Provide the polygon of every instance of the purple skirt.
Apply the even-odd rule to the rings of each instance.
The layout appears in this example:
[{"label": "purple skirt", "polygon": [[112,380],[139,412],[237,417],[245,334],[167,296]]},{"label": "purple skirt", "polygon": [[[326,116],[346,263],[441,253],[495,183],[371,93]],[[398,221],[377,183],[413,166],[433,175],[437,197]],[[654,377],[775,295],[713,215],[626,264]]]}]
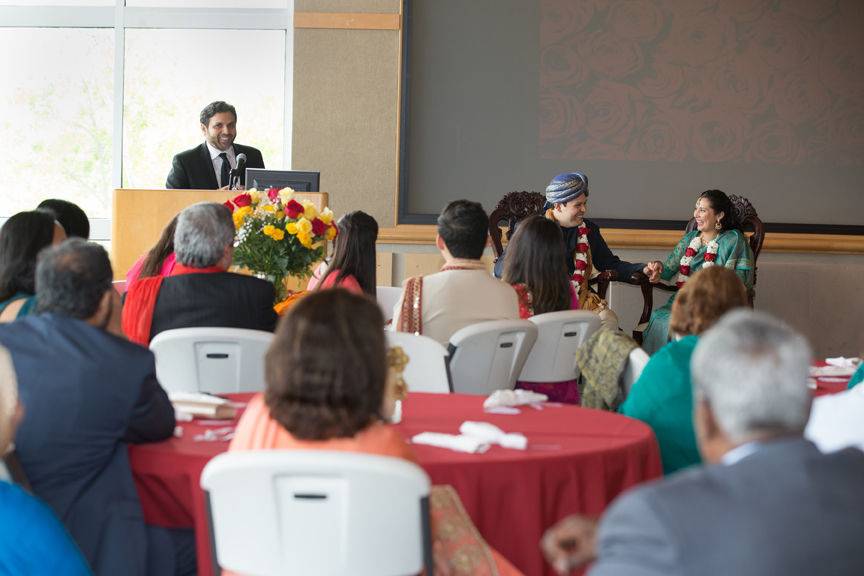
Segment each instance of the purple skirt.
[{"label": "purple skirt", "polygon": [[566,381],[545,383],[539,382],[529,382],[517,381],[515,388],[522,389],[543,394],[547,396],[549,401],[576,405],[580,404],[580,397],[578,387],[578,381],[574,379]]}]

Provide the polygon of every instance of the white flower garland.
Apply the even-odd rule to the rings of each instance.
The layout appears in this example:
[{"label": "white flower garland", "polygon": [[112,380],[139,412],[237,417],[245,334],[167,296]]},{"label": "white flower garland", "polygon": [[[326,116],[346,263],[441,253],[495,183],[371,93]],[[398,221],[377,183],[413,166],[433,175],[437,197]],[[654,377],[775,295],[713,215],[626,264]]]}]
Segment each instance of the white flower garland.
[{"label": "white flower garland", "polygon": [[[680,288],[687,280],[691,273],[691,264],[693,259],[700,249],[703,243],[701,237],[698,233],[691,241],[680,260],[679,267],[679,272],[676,281],[676,286]],[[719,245],[716,237],[707,243],[704,259],[703,267],[709,267],[715,265],[716,257]]]},{"label": "white flower garland", "polygon": [[584,224],[578,227],[578,236],[574,259],[575,271],[571,279],[581,287],[588,264],[588,251],[590,248],[588,241],[587,234],[588,228]]}]

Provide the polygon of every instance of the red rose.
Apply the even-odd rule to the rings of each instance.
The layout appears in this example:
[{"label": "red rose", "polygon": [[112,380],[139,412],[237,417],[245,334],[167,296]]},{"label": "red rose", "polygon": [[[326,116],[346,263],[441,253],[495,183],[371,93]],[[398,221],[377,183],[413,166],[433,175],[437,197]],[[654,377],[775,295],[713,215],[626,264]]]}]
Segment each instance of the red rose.
[{"label": "red rose", "polygon": [[676,283],[676,287],[680,289],[684,284],[684,282],[682,281],[677,281]]},{"label": "red rose", "polygon": [[233,212],[235,208],[233,203],[229,200],[227,201],[226,201],[222,204],[225,206],[233,213]]},{"label": "red rose", "polygon": [[587,267],[587,262],[583,260],[577,260],[579,259],[575,260],[575,267],[576,269],[581,271],[586,269]]},{"label": "red rose", "polygon": [[252,201],[251,197],[247,192],[242,194],[238,195],[233,199],[233,203],[238,207],[243,207],[251,205]]},{"label": "red rose", "polygon": [[690,266],[682,265],[679,268],[680,273],[686,276],[690,276]]},{"label": "red rose", "polygon": [[712,262],[716,260],[716,254],[710,253],[706,253],[703,259],[707,262]]},{"label": "red rose", "polygon": [[580,253],[586,253],[589,249],[589,245],[585,243],[578,243],[576,247],[577,251]]},{"label": "red rose", "polygon": [[582,226],[578,228],[578,232],[580,236],[583,235],[587,235],[588,230],[586,226]]},{"label": "red rose", "polygon": [[285,207],[285,211],[286,215],[290,218],[295,218],[304,212],[304,207],[300,203],[293,199],[288,202],[288,203]]},{"label": "red rose", "polygon": [[314,218],[312,222],[312,231],[315,236],[321,236],[325,234],[327,230],[328,225],[318,218]]},{"label": "red rose", "polygon": [[690,257],[691,257],[695,256],[696,252],[692,247],[688,247],[685,251],[685,256]]},{"label": "red rose", "polygon": [[582,285],[581,284],[584,278],[584,275],[578,273],[574,273],[572,277],[572,280],[578,284]]},{"label": "red rose", "polygon": [[279,191],[280,190],[275,187],[270,187],[266,192],[269,199],[272,203],[273,202],[277,200]]}]

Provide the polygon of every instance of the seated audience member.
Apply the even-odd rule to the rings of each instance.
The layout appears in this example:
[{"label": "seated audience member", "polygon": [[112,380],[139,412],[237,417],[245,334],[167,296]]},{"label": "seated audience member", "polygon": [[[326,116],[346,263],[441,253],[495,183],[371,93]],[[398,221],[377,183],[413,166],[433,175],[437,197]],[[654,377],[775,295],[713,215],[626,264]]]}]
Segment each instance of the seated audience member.
[{"label": "seated audience member", "polygon": [[15,366],[21,401],[27,415],[16,434],[16,452],[35,495],[47,503],[65,525],[97,575],[174,573],[176,543],[184,561],[175,560],[184,571],[194,570],[194,548],[191,530],[172,534],[165,530],[146,527],[128,461],[127,444],[158,441],[171,437],[175,424],[173,407],[156,379],[153,353],[124,339],[119,327],[120,298],[112,285],[113,275],[108,255],[101,246],[74,238],[41,254],[37,270],[38,313],[0,328],[0,343],[10,351]]},{"label": "seated audience member", "polygon": [[495,279],[481,260],[488,236],[488,217],[479,203],[466,200],[457,200],[449,204],[438,218],[438,231],[435,244],[446,261],[440,272],[426,276],[411,277],[405,281],[402,296],[395,306],[393,324],[400,331],[421,334],[432,338],[447,346],[451,335],[462,328],[479,322],[519,318],[518,297],[512,287]]},{"label": "seated audience member", "polygon": [[[561,228],[552,221],[537,214],[522,221],[509,243],[503,269],[503,280],[516,290],[519,300],[519,314],[522,319],[550,312],[579,309],[578,285],[571,281],[566,265],[565,250]],[[578,404],[580,398],[576,379],[570,381],[541,383],[517,382],[517,387],[545,394],[553,401]]]},{"label": "seated audience member", "polygon": [[[388,375],[383,316],[374,300],[337,289],[312,293],[298,302],[281,322],[265,360],[266,391],[253,397],[239,422],[229,450],[304,449],[366,453],[415,461],[413,453],[397,429],[384,422],[393,412],[394,392],[387,388],[395,383]],[[450,532],[444,540],[433,537],[442,557],[436,557],[436,563],[447,565],[446,551],[448,539],[453,543],[474,529],[467,518],[454,518],[448,525]],[[488,556],[485,542],[477,538],[472,549],[462,548],[464,565],[459,573],[472,574],[483,566]],[[491,555],[500,574],[519,573],[503,558],[492,550]]]},{"label": "seated audience member", "polygon": [[307,290],[318,290],[337,286],[358,294],[364,294],[376,299],[376,243],[378,232],[378,225],[373,217],[361,211],[355,211],[344,215],[337,223],[338,232],[335,242],[334,254],[329,264],[323,263],[309,281]]},{"label": "seated audience member", "polygon": [[60,243],[67,238],[63,229],[49,213],[40,211],[29,211],[16,214],[9,218],[0,230],[0,323],[9,322],[32,313],[35,307],[35,273],[38,253],[47,246]]},{"label": "seated audience member", "polygon": [[137,260],[126,274],[127,288],[140,278],[155,276],[170,276],[176,262],[174,250],[174,237],[178,218],[176,215],[163,230],[158,242],[144,255]]},{"label": "seated audience member", "polygon": [[68,238],[77,237],[88,241],[90,233],[90,223],[86,214],[80,207],[73,203],[62,199],[46,199],[37,206],[37,210],[41,210],[46,211],[52,214],[57,221],[63,228]]},{"label": "seated audience member", "polygon": [[232,260],[235,229],[229,210],[221,204],[204,202],[187,207],[179,214],[174,239],[174,247],[177,261],[169,277],[155,276],[140,279],[128,288],[123,314],[123,329],[131,341],[146,345],[160,332],[172,329],[190,327],[229,327],[273,331],[277,318],[273,308],[275,295],[272,283],[250,276],[227,272]]},{"label": "seated audience member", "polygon": [[690,362],[701,333],[708,329],[731,309],[748,305],[746,287],[732,270],[720,267],[709,267],[699,271],[682,287],[671,308],[670,329],[677,337],[652,356],[639,378],[633,385],[626,399],[619,409],[620,413],[640,420],[651,426],[657,438],[666,474],[701,462],[694,431],[692,415],[693,403]]},{"label": "seated audience member", "polygon": [[[74,576],[91,574],[85,560],[65,529],[48,507],[16,485],[0,480],[0,574],[45,574]],[[24,411],[18,402],[17,382],[9,353],[0,346],[0,455],[6,454]]]},{"label": "seated audience member", "polygon": [[815,398],[805,433],[805,437],[812,441],[824,452],[831,452],[848,447],[853,447],[864,450],[864,386],[857,386],[841,393],[822,396]]},{"label": "seated audience member", "polygon": [[864,575],[864,556],[859,552],[864,531],[864,491],[860,490],[864,471],[864,453],[853,448],[825,455],[802,437],[810,409],[811,396],[807,386],[810,350],[804,338],[782,323],[762,313],[744,310],[731,312],[701,337],[693,356],[692,365],[696,401],[694,417],[700,451],[708,464],[625,493],[607,510],[597,532],[591,520],[578,517],[566,518],[545,534],[542,545],[549,561],[561,572],[596,557],[591,576],[622,575],[628,576],[714,574],[745,576],[831,574],[835,576]]}]

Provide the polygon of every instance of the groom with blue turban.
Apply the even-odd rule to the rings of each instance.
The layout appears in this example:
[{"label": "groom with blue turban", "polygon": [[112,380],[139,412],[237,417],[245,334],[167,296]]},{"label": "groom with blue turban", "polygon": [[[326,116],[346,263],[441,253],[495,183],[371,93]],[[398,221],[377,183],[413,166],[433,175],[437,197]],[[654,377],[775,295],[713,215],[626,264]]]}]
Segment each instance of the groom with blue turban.
[{"label": "groom with blue turban", "polygon": [[[581,172],[576,171],[556,175],[545,189],[546,201],[543,209],[546,217],[558,223],[562,230],[568,256],[567,262],[569,272],[573,281],[579,284],[579,300],[581,309],[599,312],[604,326],[617,329],[618,320],[612,311],[608,309],[605,301],[587,287],[593,270],[614,272],[617,278],[626,279],[634,272],[643,270],[645,263],[630,263],[622,260],[612,253],[602,236],[599,227],[593,222],[584,218],[586,212],[589,193],[587,176]],[[495,275],[500,277],[503,267],[504,258],[500,257],[496,264]]]}]

